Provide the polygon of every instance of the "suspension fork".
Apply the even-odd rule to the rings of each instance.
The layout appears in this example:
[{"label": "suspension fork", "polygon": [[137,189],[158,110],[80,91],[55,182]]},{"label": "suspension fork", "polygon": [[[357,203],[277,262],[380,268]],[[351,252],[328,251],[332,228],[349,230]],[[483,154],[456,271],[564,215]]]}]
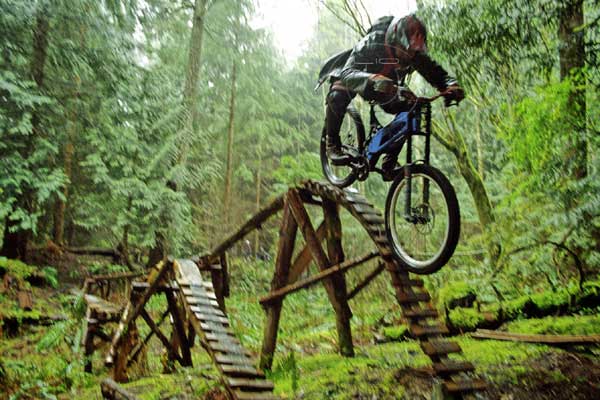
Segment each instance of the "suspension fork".
[{"label": "suspension fork", "polygon": [[407,146],[406,163],[404,169],[404,178],[406,182],[404,218],[410,222],[414,222],[414,217],[412,214],[412,206],[411,202],[412,192],[412,136],[413,135],[409,134],[406,141]]},{"label": "suspension fork", "polygon": [[[430,164],[430,157],[431,135],[431,118],[432,112],[430,103],[426,103],[424,106],[425,128],[425,164],[428,165]],[[429,204],[430,184],[429,179],[425,179],[424,183],[423,194],[423,204]]]}]

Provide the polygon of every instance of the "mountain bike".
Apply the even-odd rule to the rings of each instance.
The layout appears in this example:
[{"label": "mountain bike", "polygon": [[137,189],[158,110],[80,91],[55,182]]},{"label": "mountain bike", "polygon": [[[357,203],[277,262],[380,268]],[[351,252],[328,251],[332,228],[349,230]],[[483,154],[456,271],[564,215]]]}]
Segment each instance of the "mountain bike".
[{"label": "mountain bike", "polygon": [[[325,176],[333,185],[343,188],[348,187],[357,180],[365,181],[372,171],[382,175],[384,181],[393,181],[387,193],[385,208],[385,228],[394,258],[408,271],[418,274],[430,274],[436,272],[449,261],[457,245],[460,233],[460,211],[454,188],[444,174],[430,164],[431,124],[431,103],[446,94],[442,93],[433,97],[416,97],[411,92],[412,109],[397,114],[389,124],[382,126],[376,118],[374,102],[370,104],[370,124],[369,135],[365,138],[365,128],[359,113],[351,104],[348,108],[340,134],[343,150],[349,157],[349,161],[340,166],[333,165],[328,158],[326,150],[326,131],[324,127],[320,145],[321,164]],[[376,166],[382,155],[397,157],[406,144],[406,163],[401,166],[394,162],[395,168],[385,170]],[[418,136],[424,137],[424,149],[422,158],[414,160],[413,139]],[[453,104],[446,99],[446,106]]]}]

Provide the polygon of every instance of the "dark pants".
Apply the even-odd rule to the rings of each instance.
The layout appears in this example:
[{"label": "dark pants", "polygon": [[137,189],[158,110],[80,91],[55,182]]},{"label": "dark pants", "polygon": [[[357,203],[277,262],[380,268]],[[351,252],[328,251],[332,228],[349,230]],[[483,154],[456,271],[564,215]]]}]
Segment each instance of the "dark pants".
[{"label": "dark pants", "polygon": [[[330,143],[336,146],[341,146],[340,134],[340,130],[347,107],[356,95],[356,93],[350,91],[339,87],[334,84],[330,89],[326,99],[327,106],[326,111],[326,127],[328,139]],[[396,114],[403,111],[408,111],[410,107],[407,103],[399,100],[396,96],[380,95],[375,100],[384,111],[391,114]],[[395,155],[386,155],[383,162],[383,168],[395,166],[397,158],[397,154]]]}]

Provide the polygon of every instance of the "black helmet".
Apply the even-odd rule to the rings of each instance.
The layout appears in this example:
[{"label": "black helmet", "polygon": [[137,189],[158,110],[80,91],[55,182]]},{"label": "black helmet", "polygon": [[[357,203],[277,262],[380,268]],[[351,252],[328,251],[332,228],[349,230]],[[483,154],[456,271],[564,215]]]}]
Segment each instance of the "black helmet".
[{"label": "black helmet", "polygon": [[[413,14],[407,16],[394,18],[387,30],[385,39],[387,46],[396,47],[398,46],[405,50],[411,49],[421,52],[427,52],[426,41],[427,34],[424,24]],[[411,38],[420,34],[422,37],[422,44],[419,45],[418,48],[414,48],[414,43],[411,43]]]}]

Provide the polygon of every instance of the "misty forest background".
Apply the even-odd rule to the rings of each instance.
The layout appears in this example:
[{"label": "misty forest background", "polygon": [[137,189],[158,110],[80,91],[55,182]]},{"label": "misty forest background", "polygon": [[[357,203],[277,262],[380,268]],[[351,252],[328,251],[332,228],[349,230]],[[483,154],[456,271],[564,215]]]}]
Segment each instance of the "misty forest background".
[{"label": "misty forest background", "polygon": [[[314,92],[318,72],[325,58],[354,45],[377,15],[368,15],[360,0],[307,1],[306,6],[318,8],[318,22],[299,58],[290,62],[274,44],[274,38],[267,30],[253,28],[257,6],[251,0],[0,0],[0,214],[3,264],[15,259],[34,264],[39,251],[53,249],[60,252],[106,249],[115,255],[105,270],[135,270],[150,266],[166,254],[189,256],[204,253],[288,187],[307,179],[323,180],[318,153],[327,87]],[[600,289],[600,184],[598,147],[600,143],[600,6],[596,0],[419,0],[417,14],[428,26],[428,45],[432,57],[458,78],[468,97],[458,108],[434,107],[433,165],[444,171],[456,189],[461,207],[461,240],[451,263],[427,280],[427,286],[443,295],[474,293],[480,304],[505,304],[542,293],[552,306],[566,301],[568,309],[597,317],[598,307],[577,307],[578,296]],[[268,289],[279,228],[275,220],[234,250],[232,273],[238,295],[254,299]],[[379,278],[359,300],[366,315],[391,306],[387,279]],[[343,223],[348,258],[371,250],[358,225],[346,216]],[[356,187],[382,210],[388,185],[374,175]],[[417,93],[430,96],[435,91],[415,74],[409,85]],[[260,340],[260,308],[256,305],[257,320],[244,321],[259,332],[244,338],[251,346]],[[312,300],[300,297],[294,307],[310,309]],[[476,326],[479,316],[469,313],[469,324]],[[365,118],[369,107],[360,103]],[[41,391],[34,383],[28,390]]]}]

